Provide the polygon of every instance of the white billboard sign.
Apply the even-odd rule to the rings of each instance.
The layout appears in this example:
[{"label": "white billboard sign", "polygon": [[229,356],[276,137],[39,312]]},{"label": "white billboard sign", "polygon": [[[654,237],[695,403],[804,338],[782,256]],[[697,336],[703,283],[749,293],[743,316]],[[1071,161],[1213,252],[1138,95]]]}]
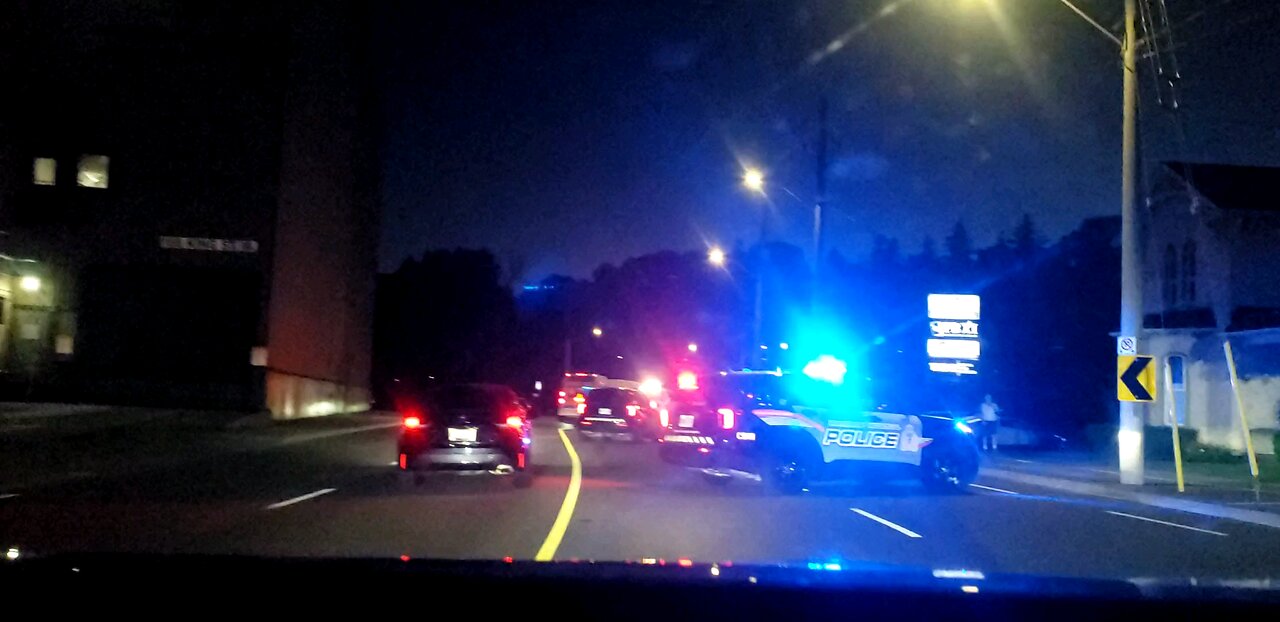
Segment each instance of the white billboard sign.
[{"label": "white billboard sign", "polygon": [[929,294],[927,299],[928,315],[929,319],[952,320],[967,320],[976,321],[980,319],[980,299],[979,295],[959,294]]}]

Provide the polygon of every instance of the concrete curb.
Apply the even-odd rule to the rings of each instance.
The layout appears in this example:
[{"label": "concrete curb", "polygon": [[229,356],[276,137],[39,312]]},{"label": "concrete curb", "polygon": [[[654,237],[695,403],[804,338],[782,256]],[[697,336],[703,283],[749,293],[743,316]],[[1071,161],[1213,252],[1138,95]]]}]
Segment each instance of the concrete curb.
[{"label": "concrete curb", "polygon": [[12,419],[39,419],[96,414],[113,410],[109,406],[86,404],[47,403],[27,402],[0,402],[0,416]]},{"label": "concrete curb", "polygon": [[1280,514],[1252,510],[1134,491],[1121,490],[1109,485],[1023,473],[1001,469],[988,468],[981,471],[984,476],[1085,495],[1128,501],[1154,507],[1232,520],[1280,529]]}]

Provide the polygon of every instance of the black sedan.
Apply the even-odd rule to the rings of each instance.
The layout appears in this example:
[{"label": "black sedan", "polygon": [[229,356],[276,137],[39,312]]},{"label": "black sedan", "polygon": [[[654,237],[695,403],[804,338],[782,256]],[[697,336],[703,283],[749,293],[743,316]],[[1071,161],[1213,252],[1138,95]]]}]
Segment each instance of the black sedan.
[{"label": "black sedan", "polygon": [[[487,384],[460,384],[442,387],[427,392],[417,399],[407,400],[401,407],[403,422],[398,444],[398,462],[400,470],[418,475],[426,471],[486,471],[493,474],[513,476],[513,483],[520,488],[532,483],[530,456],[532,440],[527,404],[509,387]],[[421,483],[421,476],[416,476],[414,482]]]}]

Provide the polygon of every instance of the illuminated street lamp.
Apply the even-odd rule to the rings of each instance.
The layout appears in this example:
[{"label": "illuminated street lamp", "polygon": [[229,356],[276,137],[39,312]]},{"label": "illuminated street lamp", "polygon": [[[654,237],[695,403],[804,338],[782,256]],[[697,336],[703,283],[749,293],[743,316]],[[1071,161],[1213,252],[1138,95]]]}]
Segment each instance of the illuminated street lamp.
[{"label": "illuminated street lamp", "polygon": [[726,261],[726,255],[724,251],[718,247],[712,247],[708,252],[707,259],[710,264],[717,267],[723,267]]},{"label": "illuminated street lamp", "polygon": [[698,344],[696,343],[692,343],[692,342],[687,345],[688,352],[694,353],[698,352]]},{"label": "illuminated street lamp", "polygon": [[39,277],[31,275],[25,275],[19,281],[19,287],[24,291],[32,293],[39,291],[41,287],[41,280]]},{"label": "illuminated street lamp", "polygon": [[743,185],[751,191],[763,193],[764,185],[764,176],[763,172],[755,168],[747,168],[743,174]]},{"label": "illuminated street lamp", "polygon": [[603,337],[603,329],[597,326],[592,328],[592,335],[596,337]]}]

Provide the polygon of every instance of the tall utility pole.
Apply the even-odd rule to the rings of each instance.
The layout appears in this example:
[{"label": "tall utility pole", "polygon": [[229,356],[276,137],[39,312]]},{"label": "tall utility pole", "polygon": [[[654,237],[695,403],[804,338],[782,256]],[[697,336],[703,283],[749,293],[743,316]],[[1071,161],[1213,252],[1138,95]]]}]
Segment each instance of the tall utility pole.
[{"label": "tall utility pole", "polygon": [[[1134,337],[1138,346],[1138,353],[1142,353],[1143,292],[1136,207],[1136,151],[1137,79],[1136,28],[1137,0],[1125,0],[1125,33],[1122,47],[1123,81],[1123,106],[1121,272],[1121,300],[1120,335]],[[1143,435],[1145,420],[1145,404],[1121,401],[1118,444],[1121,484],[1140,485],[1144,483]]]}]

